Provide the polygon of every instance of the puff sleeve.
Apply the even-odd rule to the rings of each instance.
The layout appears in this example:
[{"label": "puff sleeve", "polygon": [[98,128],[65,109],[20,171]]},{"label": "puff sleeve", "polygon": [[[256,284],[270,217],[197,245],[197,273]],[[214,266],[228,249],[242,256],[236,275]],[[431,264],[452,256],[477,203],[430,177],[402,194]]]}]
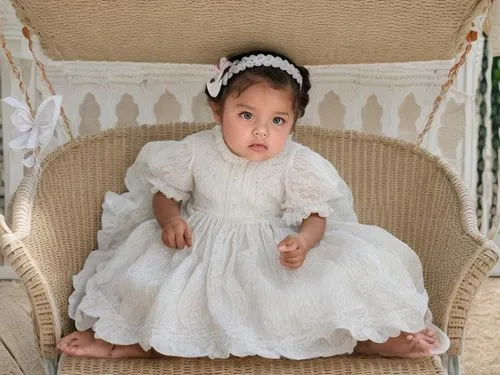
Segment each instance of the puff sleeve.
[{"label": "puff sleeve", "polygon": [[352,194],[347,185],[330,162],[306,147],[301,147],[296,152],[285,174],[285,199],[282,205],[283,213],[283,218],[287,225],[300,225],[302,221],[313,213],[328,218],[328,222],[341,221],[357,221],[353,208]]},{"label": "puff sleeve", "polygon": [[190,137],[187,137],[180,141],[159,141],[147,143],[140,151],[135,161],[127,171],[125,178],[125,185],[129,191],[139,191],[143,193],[149,192],[153,194],[159,191],[163,193],[164,195],[177,201],[185,201],[190,199],[193,188],[193,181],[192,166],[194,158],[192,143]]}]

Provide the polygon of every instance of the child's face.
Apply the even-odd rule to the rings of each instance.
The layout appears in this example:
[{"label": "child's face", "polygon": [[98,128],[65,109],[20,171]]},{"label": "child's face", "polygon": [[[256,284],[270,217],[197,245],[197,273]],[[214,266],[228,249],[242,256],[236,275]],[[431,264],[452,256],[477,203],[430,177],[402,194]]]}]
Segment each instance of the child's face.
[{"label": "child's face", "polygon": [[214,108],[214,119],[221,124],[225,142],[233,153],[248,160],[261,161],[269,159],[280,153],[283,149],[295,119],[294,120],[293,100],[292,93],[288,90],[272,88],[268,83],[263,82],[251,86],[241,93],[235,92],[231,93],[225,100],[223,107],[220,111]]}]

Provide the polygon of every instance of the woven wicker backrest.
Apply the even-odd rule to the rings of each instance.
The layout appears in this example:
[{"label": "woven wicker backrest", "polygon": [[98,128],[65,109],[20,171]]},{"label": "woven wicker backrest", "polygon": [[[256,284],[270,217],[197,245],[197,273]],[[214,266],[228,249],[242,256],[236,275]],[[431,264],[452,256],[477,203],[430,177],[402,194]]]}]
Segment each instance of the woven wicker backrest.
[{"label": "woven wicker backrest", "polygon": [[[297,132],[298,140],[322,154],[332,161],[353,190],[356,208],[360,221],[384,227],[412,246],[420,257],[424,265],[426,285],[431,299],[430,306],[438,323],[446,316],[452,288],[457,284],[460,267],[454,267],[453,263],[461,265],[474,250],[449,248],[443,238],[443,222],[459,231],[461,227],[461,203],[463,191],[455,175],[428,153],[412,146],[395,140],[349,132],[334,132],[311,127],[299,127]],[[101,204],[106,191],[123,192],[123,179],[126,169],[133,161],[142,145],[149,141],[164,139],[180,139],[185,135],[208,127],[210,125],[177,124],[164,126],[160,125],[116,130],[74,141],[47,157],[39,182],[32,214],[32,233],[24,242],[53,292],[65,333],[73,329],[67,315],[67,300],[72,290],[71,277],[80,270],[88,253],[96,247],[96,233],[100,227]]]}]

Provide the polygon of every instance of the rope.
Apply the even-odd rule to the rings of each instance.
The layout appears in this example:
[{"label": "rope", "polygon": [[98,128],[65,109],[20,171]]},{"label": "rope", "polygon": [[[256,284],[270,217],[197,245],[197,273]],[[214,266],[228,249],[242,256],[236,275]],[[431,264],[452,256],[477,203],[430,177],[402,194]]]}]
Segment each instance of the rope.
[{"label": "rope", "polygon": [[[6,41],[5,36],[0,31],[0,43],[3,49],[11,67],[13,73],[17,79],[19,83],[19,88],[24,97],[26,105],[28,106],[31,117],[35,119],[36,113],[22,78],[21,70],[17,66],[14,61],[12,53],[8,47]],[[40,159],[40,149],[39,147],[35,149],[28,152],[28,155],[30,152],[34,153],[35,157]]]},{"label": "rope", "polygon": [[10,50],[7,46],[6,41],[4,35],[0,31],[0,42],[3,49],[11,67],[13,73],[18,80],[19,84],[19,88],[25,99],[25,101],[30,111],[31,116],[34,118],[35,116],[35,111],[23,81],[20,69],[15,65],[14,59]]},{"label": "rope", "polygon": [[[52,95],[56,95],[55,89],[49,80],[47,76],[45,67],[43,63],[38,59],[34,51],[33,47],[33,43],[29,29],[27,26],[24,26],[22,30],[23,35],[28,41],[29,49],[32,55],[34,60],[40,71],[43,79],[47,86],[51,94]],[[62,105],[61,104],[60,114],[63,119],[65,132],[71,141],[74,138],[71,129],[70,123]]]},{"label": "rope", "polygon": [[439,106],[444,99],[450,87],[455,83],[459,69],[464,65],[466,58],[472,47],[472,42],[477,39],[477,31],[470,31],[466,38],[466,44],[465,49],[460,58],[458,62],[451,67],[449,72],[447,81],[442,85],[439,95],[434,99],[432,110],[428,117],[424,128],[420,134],[418,135],[416,145],[421,146],[423,141],[424,136],[428,133],[432,126],[433,121],[434,117],[438,110]]}]

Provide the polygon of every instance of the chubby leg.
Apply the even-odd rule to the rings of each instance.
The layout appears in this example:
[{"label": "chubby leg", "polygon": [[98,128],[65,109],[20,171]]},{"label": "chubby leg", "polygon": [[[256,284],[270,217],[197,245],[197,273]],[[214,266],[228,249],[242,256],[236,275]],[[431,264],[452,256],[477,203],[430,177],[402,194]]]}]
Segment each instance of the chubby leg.
[{"label": "chubby leg", "polygon": [[94,331],[88,330],[86,331],[76,331],[65,337],[61,340],[58,346],[59,350],[69,356],[75,356],[101,358],[148,358],[153,356],[153,351],[144,351],[139,344],[125,345],[114,345],[105,341],[94,338]]},{"label": "chubby leg", "polygon": [[388,357],[416,358],[432,356],[433,349],[437,348],[439,344],[435,337],[435,333],[429,329],[424,330],[413,334],[407,333],[401,333],[399,336],[391,338],[383,343],[377,343],[370,341],[360,341],[355,348],[355,352],[361,354],[373,354]]}]

